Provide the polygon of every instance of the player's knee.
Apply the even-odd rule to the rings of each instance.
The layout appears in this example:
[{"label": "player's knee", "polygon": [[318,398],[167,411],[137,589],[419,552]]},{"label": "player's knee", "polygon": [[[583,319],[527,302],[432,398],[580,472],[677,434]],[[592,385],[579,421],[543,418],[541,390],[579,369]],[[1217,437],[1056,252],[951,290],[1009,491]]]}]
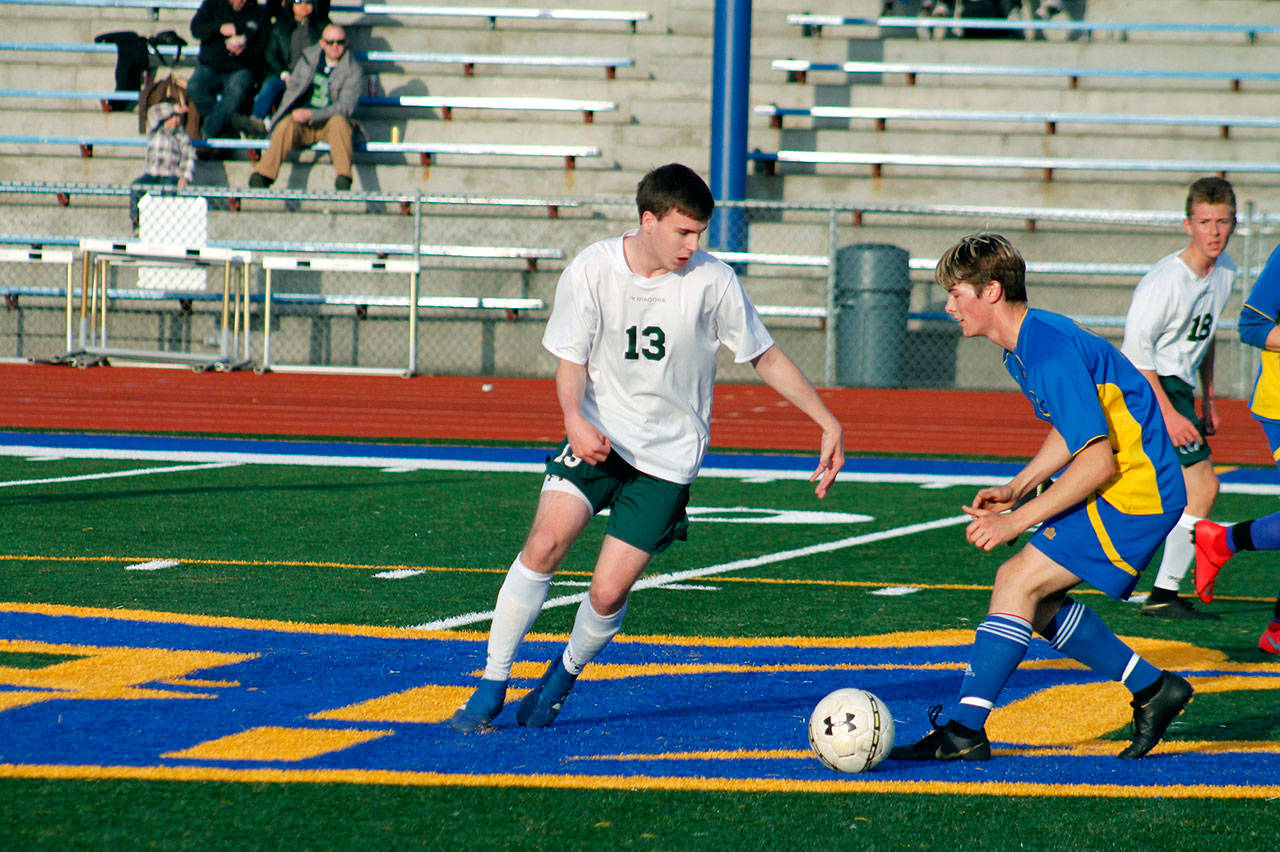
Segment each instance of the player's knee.
[{"label": "player's knee", "polygon": [[589,591],[589,598],[592,608],[601,616],[610,616],[618,612],[626,604],[630,588],[625,589],[606,586],[597,587],[594,582]]},{"label": "player's knee", "polygon": [[1034,605],[1047,598],[1052,590],[1045,588],[1038,574],[1024,558],[1014,557],[1003,564],[997,572],[993,585],[993,602],[997,609],[1001,609],[1000,601],[1017,601],[1028,602]]},{"label": "player's knee", "polygon": [[555,570],[568,547],[568,542],[562,541],[553,531],[536,528],[530,532],[522,550],[522,561],[532,570],[542,573],[549,573]]}]

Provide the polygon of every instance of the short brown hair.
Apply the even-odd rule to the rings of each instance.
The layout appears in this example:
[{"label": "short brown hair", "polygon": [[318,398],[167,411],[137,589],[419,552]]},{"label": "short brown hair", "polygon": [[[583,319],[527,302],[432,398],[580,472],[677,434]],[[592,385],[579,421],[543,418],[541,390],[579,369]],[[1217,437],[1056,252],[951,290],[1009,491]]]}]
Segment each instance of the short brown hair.
[{"label": "short brown hair", "polygon": [[654,169],[647,173],[638,184],[636,199],[639,215],[650,211],[658,220],[674,209],[700,222],[710,221],[715,204],[713,195],[701,177],[691,169],[681,164],[671,163]]},{"label": "short brown hair", "polygon": [[1212,176],[1198,179],[1189,188],[1185,206],[1186,218],[1191,219],[1193,206],[1200,203],[1228,205],[1234,215],[1237,208],[1235,194],[1231,183],[1224,178]]},{"label": "short brown hair", "polygon": [[973,287],[976,292],[981,292],[988,282],[996,281],[1001,284],[1006,302],[1026,303],[1025,274],[1025,262],[1020,254],[1007,238],[996,233],[980,232],[965,236],[942,255],[935,269],[935,277],[938,284],[949,290],[958,283],[963,282]]}]

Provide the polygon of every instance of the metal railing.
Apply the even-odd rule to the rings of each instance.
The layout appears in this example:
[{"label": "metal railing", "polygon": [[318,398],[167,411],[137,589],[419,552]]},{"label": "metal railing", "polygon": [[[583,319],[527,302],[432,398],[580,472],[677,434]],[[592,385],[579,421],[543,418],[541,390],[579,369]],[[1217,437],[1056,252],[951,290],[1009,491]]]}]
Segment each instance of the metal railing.
[{"label": "metal railing", "polygon": [[[249,362],[257,368],[378,369],[397,372],[548,376],[554,365],[540,347],[541,329],[563,265],[592,241],[618,235],[635,225],[633,198],[449,196],[190,187],[154,191],[159,197],[203,198],[209,208],[206,246],[252,253],[248,307]],[[896,361],[894,385],[1002,389],[1011,385],[988,348],[963,339],[941,309],[945,294],[931,282],[935,259],[960,236],[976,230],[1003,230],[1026,255],[1032,303],[1076,318],[1117,342],[1134,285],[1155,260],[1186,245],[1179,211],[1167,210],[746,201],[721,203],[719,212],[735,224],[721,245],[706,247],[736,269],[778,341],[814,380],[833,385],[847,376],[840,341],[863,306],[849,294],[837,258],[846,246],[886,244],[902,248],[908,269],[897,351],[875,354]],[[121,243],[132,239],[125,208],[131,187],[92,184],[0,182],[0,261],[0,357],[49,359],[68,350],[66,297],[81,298],[80,277],[39,257],[91,237]],[[219,342],[214,300],[184,292],[149,291],[139,296],[125,268],[99,292],[113,304],[113,340],[123,348],[198,354]],[[1256,351],[1239,343],[1233,324],[1245,295],[1280,235],[1280,213],[1244,205],[1230,250],[1240,268],[1238,290],[1219,322],[1218,393],[1229,396],[1246,394],[1256,363]],[[378,270],[389,258],[415,262],[420,274],[416,294]],[[750,367],[724,362],[720,377],[737,382],[755,379]],[[273,270],[268,308],[264,255],[291,257]],[[238,213],[228,207],[234,197],[244,204]]]}]

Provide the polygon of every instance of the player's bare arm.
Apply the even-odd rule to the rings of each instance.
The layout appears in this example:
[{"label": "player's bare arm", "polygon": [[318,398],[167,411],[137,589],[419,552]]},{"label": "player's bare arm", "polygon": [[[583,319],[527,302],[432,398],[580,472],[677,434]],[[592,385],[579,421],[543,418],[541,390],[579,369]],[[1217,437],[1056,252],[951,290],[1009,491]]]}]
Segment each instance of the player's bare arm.
[{"label": "player's bare arm", "polygon": [[1060,434],[1055,429],[1051,429],[1036,454],[1012,480],[1004,485],[979,489],[970,506],[975,509],[983,509],[994,512],[1003,512],[1009,510],[1022,498],[1071,461],[1071,454]]},{"label": "player's bare arm", "polygon": [[1280,352],[1280,322],[1269,331],[1265,340],[1263,348],[1267,351]]},{"label": "player's bare arm", "polygon": [[1201,391],[1201,430],[1205,436],[1210,436],[1216,433],[1221,423],[1217,408],[1213,381],[1216,344],[1212,341],[1206,350],[1199,369],[1199,375]]},{"label": "player's bare arm", "polygon": [[815,494],[820,499],[825,497],[844,464],[843,428],[819,397],[816,390],[802,372],[780,348],[774,345],[751,361],[762,380],[817,423],[822,430],[819,465],[808,480],[817,483]]},{"label": "player's bare arm", "polygon": [[587,383],[587,367],[561,358],[557,366],[555,381],[558,399],[563,413],[567,439],[574,455],[592,465],[602,462],[608,457],[611,447],[610,439],[601,433],[582,415],[581,406]]},{"label": "player's bare arm", "polygon": [[[966,528],[966,540],[987,552],[998,545],[1012,540],[1029,528],[1062,511],[1081,502],[1094,493],[1115,474],[1115,462],[1108,439],[1100,437],[1076,454],[1050,488],[1012,511],[1002,513],[986,508],[963,507],[973,519]],[[1033,463],[1040,458],[1039,453]]]}]

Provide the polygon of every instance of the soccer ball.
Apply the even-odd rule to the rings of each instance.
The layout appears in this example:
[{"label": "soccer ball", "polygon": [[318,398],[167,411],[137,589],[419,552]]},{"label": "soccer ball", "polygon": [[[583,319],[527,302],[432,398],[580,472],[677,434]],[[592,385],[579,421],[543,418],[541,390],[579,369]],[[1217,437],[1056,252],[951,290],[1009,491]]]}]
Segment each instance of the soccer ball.
[{"label": "soccer ball", "polygon": [[869,770],[881,763],[893,747],[895,731],[894,721],[885,703],[871,692],[854,688],[842,688],[832,692],[819,701],[812,712],[809,724],[809,741],[814,752],[827,767],[840,772],[857,773]]}]

